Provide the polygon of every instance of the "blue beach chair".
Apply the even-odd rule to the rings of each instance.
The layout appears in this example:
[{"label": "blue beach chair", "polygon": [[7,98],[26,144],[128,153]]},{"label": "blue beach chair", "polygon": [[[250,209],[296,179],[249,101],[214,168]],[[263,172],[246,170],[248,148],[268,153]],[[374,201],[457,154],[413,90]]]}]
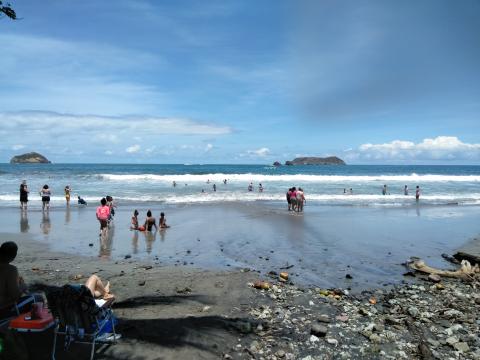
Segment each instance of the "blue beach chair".
[{"label": "blue beach chair", "polygon": [[57,336],[62,334],[65,338],[65,349],[68,349],[72,342],[87,344],[91,345],[90,360],[94,359],[96,344],[114,344],[120,337],[115,331],[115,320],[111,306],[112,302],[107,301],[98,306],[89,289],[82,285],[65,285],[63,287],[47,292],[47,298],[49,307],[57,322],[54,332],[54,340],[52,352],[52,359],[55,359]]}]

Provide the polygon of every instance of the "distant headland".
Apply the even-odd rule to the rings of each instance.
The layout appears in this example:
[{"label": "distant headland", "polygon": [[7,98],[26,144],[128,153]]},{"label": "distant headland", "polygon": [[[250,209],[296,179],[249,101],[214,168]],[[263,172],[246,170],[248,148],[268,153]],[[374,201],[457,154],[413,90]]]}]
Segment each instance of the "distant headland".
[{"label": "distant headland", "polygon": [[11,164],[17,164],[22,163],[26,164],[47,163],[52,163],[46,157],[36,152],[29,152],[31,153],[27,153],[20,155],[14,156],[10,161]]},{"label": "distant headland", "polygon": [[[286,163],[284,164],[288,166],[297,165],[346,165],[346,163],[341,159],[335,156],[330,156],[332,157],[324,157],[326,158],[318,157],[299,157],[294,159],[294,160],[284,162]],[[274,164],[274,166],[279,166],[280,164],[277,160]]]}]

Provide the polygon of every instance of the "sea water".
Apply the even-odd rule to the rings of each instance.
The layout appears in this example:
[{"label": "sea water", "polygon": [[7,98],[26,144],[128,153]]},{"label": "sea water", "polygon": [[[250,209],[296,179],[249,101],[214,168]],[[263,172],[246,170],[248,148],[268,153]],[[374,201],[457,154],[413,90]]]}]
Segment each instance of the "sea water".
[{"label": "sea water", "polygon": [[[52,205],[65,202],[64,187],[69,184],[73,191],[73,203],[78,194],[90,203],[97,204],[102,196],[111,195],[120,204],[184,204],[226,202],[285,201],[285,192],[292,186],[303,187],[308,204],[397,207],[414,205],[415,186],[420,186],[422,204],[437,205],[480,205],[480,166],[395,166],[375,165],[319,166],[220,165],[177,165],[173,164],[157,165],[107,164],[0,164],[0,207],[18,206],[19,196],[19,186],[22,180],[26,180],[30,191],[29,198],[30,206],[39,207],[41,203],[39,192],[43,184],[48,184],[52,192]],[[382,187],[387,184],[387,195],[382,195]],[[409,190],[409,195],[404,195],[405,184]],[[246,190],[251,182],[254,191]],[[263,186],[263,192],[259,192],[259,184]],[[215,183],[216,191],[212,190]]]}]

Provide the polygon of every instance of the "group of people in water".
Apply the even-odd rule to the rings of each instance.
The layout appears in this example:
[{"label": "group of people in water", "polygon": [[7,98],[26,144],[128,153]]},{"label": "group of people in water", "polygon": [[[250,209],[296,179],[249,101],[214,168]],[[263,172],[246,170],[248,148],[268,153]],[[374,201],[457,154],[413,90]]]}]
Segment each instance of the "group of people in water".
[{"label": "group of people in water", "polygon": [[288,205],[288,211],[291,211],[302,212],[306,201],[305,195],[303,190],[300,186],[298,189],[295,187],[291,187],[286,193],[286,197]]},{"label": "group of people in water", "polygon": [[131,225],[130,229],[133,230],[153,232],[152,231],[155,227],[155,231],[165,229],[170,227],[166,222],[166,218],[164,212],[161,212],[158,224],[158,228],[157,226],[155,217],[153,217],[151,210],[147,210],[146,219],[143,225],[139,225],[138,217],[139,213],[137,209],[135,209],[133,215],[131,219]]},{"label": "group of people in water", "polygon": [[[421,195],[420,188],[417,184],[415,192],[415,197],[417,201],[420,199],[420,193]],[[382,189],[382,195],[390,195],[390,192],[389,192],[386,184],[385,184]],[[407,196],[409,195],[409,190],[408,185],[405,185],[404,188],[404,195]]]},{"label": "group of people in water", "polygon": [[[39,195],[41,196],[42,204],[42,211],[48,211],[50,207],[50,203],[52,192],[48,184],[46,184],[39,190]],[[19,193],[20,191],[20,204],[22,211],[27,211],[29,191],[26,180],[23,180],[20,186]],[[70,206],[70,201],[72,190],[70,186],[66,185],[64,189],[64,193],[66,201],[67,206]],[[87,202],[78,195],[78,205],[87,205]]]}]

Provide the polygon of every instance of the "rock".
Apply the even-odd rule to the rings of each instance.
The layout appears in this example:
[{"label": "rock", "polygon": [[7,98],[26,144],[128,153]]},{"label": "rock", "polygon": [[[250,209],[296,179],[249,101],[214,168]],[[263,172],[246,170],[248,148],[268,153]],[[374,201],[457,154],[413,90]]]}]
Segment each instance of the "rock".
[{"label": "rock", "polygon": [[311,330],[310,333],[318,337],[325,337],[326,333],[327,335],[328,330],[326,326],[318,324],[314,324],[311,326]]},{"label": "rock", "polygon": [[422,342],[418,345],[418,349],[420,356],[420,358],[426,360],[431,360],[434,358],[432,352],[428,346],[423,342]]},{"label": "rock", "polygon": [[419,315],[419,311],[416,307],[412,306],[408,308],[407,311],[409,315],[415,318],[416,317]]},{"label": "rock", "polygon": [[464,342],[458,342],[453,345],[453,347],[458,351],[464,353],[469,351],[470,349],[468,343]]},{"label": "rock", "polygon": [[347,316],[349,315],[343,314],[336,316],[336,319],[342,322],[344,322],[348,321],[349,317]]},{"label": "rock", "polygon": [[239,331],[245,334],[251,333],[252,331],[252,326],[250,322],[246,321],[237,321],[236,326]]},{"label": "rock", "polygon": [[379,335],[375,334],[371,334],[369,337],[369,340],[374,343],[380,343],[381,341],[381,337]]},{"label": "rock", "polygon": [[145,280],[142,280],[138,282],[139,287],[140,286],[144,286],[146,282]]},{"label": "rock", "polygon": [[124,259],[128,259],[131,258],[131,255],[125,255]]},{"label": "rock", "polygon": [[333,338],[327,338],[326,340],[328,344],[330,344],[336,346],[338,345],[338,340],[337,340]]},{"label": "rock", "polygon": [[322,315],[324,314],[317,316],[317,321],[319,322],[326,323],[330,323],[330,319],[328,315]]},{"label": "rock", "polygon": [[279,350],[274,354],[279,358],[284,358],[285,356],[285,351],[281,350]]},{"label": "rock", "polygon": [[290,275],[286,272],[280,272],[279,277],[281,278],[279,279],[288,280],[289,276]]},{"label": "rock", "polygon": [[434,274],[431,274],[428,276],[428,280],[435,283],[439,283],[441,281],[441,277],[438,275]]},{"label": "rock", "polygon": [[352,275],[351,275],[347,273],[345,276],[346,279],[353,279]]},{"label": "rock", "polygon": [[285,165],[291,166],[292,165],[346,165],[344,161],[341,159],[335,156],[330,156],[332,157],[327,157],[323,158],[319,157],[303,157],[295,158],[294,160],[285,162]]},{"label": "rock", "polygon": [[95,245],[93,243],[88,243],[90,244],[87,246],[92,247]]},{"label": "rock", "polygon": [[319,341],[319,338],[317,336],[313,335],[311,335],[309,339],[310,342],[314,343]]},{"label": "rock", "polygon": [[459,342],[459,339],[455,336],[451,336],[446,339],[446,343],[451,346],[455,345],[454,344]]},{"label": "rock", "polygon": [[42,163],[52,163],[46,157],[38,153],[34,152],[29,152],[31,153],[27,153],[20,155],[15,156],[11,158],[10,163],[12,164],[16,164],[20,163],[24,164],[35,163],[35,164]]},{"label": "rock", "polygon": [[281,163],[279,161],[275,161],[273,164],[273,166],[281,166]]},{"label": "rock", "polygon": [[254,288],[259,289],[267,290],[271,287],[269,283],[264,281],[256,281],[253,285]]}]

